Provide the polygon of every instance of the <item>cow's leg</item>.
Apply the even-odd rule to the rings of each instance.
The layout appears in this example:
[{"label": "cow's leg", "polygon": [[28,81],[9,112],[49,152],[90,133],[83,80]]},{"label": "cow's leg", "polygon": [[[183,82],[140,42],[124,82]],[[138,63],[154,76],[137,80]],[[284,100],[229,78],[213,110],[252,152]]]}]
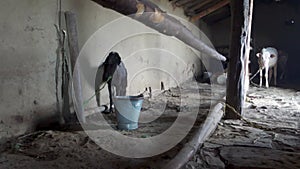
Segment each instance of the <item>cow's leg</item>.
[{"label": "cow's leg", "polygon": [[277,64],[275,64],[273,68],[274,70],[274,85],[277,86]]},{"label": "cow's leg", "polygon": [[263,77],[262,69],[259,69],[260,75],[260,82],[259,86],[262,87],[262,75]]},{"label": "cow's leg", "polygon": [[266,88],[269,88],[269,81],[268,76],[269,68],[268,65],[265,69],[265,78],[266,84]]}]

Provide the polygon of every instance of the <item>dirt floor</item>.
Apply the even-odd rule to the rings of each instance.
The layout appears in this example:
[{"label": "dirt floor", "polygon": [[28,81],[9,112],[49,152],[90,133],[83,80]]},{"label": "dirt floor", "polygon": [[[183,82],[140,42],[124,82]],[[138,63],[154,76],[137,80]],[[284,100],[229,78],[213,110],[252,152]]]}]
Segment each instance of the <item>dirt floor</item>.
[{"label": "dirt floor", "polygon": [[[39,131],[3,141],[0,147],[0,169],[39,168],[52,169],[57,168],[90,169],[155,169],[160,168],[170,161],[201,125],[209,111],[212,103],[221,99],[226,89],[222,86],[211,86],[207,84],[196,84],[191,82],[179,87],[155,94],[151,98],[144,101],[141,114],[141,118],[149,123],[140,123],[138,129],[133,131],[118,131],[115,114],[105,115],[105,119],[111,127],[124,136],[144,139],[155,137],[170,128],[176,119],[179,112],[184,113],[196,112],[198,115],[191,131],[180,143],[165,153],[147,158],[128,158],[115,155],[103,149],[98,145],[98,141],[114,142],[114,140],[104,139],[100,136],[96,139],[90,138],[90,133],[107,130],[107,126],[103,126],[96,110],[89,110],[88,121],[89,125],[85,127],[86,132],[69,127],[64,131],[51,130]],[[183,167],[184,169],[209,168],[258,169],[262,168],[267,169],[300,168],[300,93],[294,90],[274,88],[272,87],[268,89],[251,87],[248,95],[246,107],[244,111],[244,120],[222,120],[213,134],[199,149],[195,156]]]}]

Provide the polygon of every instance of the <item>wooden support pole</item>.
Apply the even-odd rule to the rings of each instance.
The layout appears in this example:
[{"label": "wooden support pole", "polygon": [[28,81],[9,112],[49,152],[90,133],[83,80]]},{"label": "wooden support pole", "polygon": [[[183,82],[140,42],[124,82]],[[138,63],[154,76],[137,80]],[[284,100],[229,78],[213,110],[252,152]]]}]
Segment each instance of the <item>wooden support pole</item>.
[{"label": "wooden support pole", "polygon": [[211,13],[221,8],[230,3],[230,0],[223,0],[219,2],[213,6],[207,9],[192,17],[191,20],[194,21],[198,20]]},{"label": "wooden support pole", "polygon": [[235,113],[241,113],[242,108],[241,105],[241,82],[239,78],[240,78],[241,70],[242,69],[240,57],[241,57],[241,37],[243,22],[243,11],[244,9],[243,4],[243,0],[231,0],[231,36],[229,56],[229,66],[227,78],[227,87],[226,94],[227,92],[226,102],[227,106],[226,107],[225,119],[239,119],[239,115]]},{"label": "wooden support pole", "polygon": [[242,103],[242,107],[244,107],[244,104],[246,100],[246,95],[248,91],[250,83],[249,78],[249,71],[250,57],[251,45],[250,47],[251,37],[252,24],[253,10],[254,0],[245,0],[244,3],[244,27],[242,35],[241,34],[242,40],[242,46],[241,50],[242,52],[242,56],[241,61],[242,59],[242,65],[241,78],[244,83],[242,83],[242,95],[241,93],[242,99],[241,97]]},{"label": "wooden support pole", "polygon": [[84,123],[86,122],[84,114],[83,101],[82,96],[81,83],[80,76],[79,67],[78,63],[76,66],[76,64],[79,54],[78,35],[77,25],[77,21],[75,13],[71,12],[65,12],[65,16],[67,29],[68,40],[70,55],[71,65],[71,69],[73,73],[73,88],[75,93],[76,103],[75,103],[78,119],[79,121]]},{"label": "wooden support pole", "polygon": [[[248,76],[248,64],[250,49],[251,21],[252,23],[252,11],[253,10],[246,9],[250,7],[250,9],[253,7],[253,0],[231,0],[231,7],[232,11],[231,20],[232,18],[231,27],[231,35],[229,67],[228,72],[227,83],[227,87],[226,94],[227,92],[226,103],[226,108],[225,119],[239,119],[242,112],[248,86],[249,81]],[[249,13],[245,15],[245,11],[249,11]],[[248,4],[248,7],[243,5]]]}]

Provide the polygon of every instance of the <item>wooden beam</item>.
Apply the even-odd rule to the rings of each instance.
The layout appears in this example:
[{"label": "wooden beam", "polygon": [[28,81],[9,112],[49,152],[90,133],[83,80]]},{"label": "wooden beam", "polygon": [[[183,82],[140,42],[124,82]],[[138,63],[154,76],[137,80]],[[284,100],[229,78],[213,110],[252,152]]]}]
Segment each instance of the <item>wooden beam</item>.
[{"label": "wooden beam", "polygon": [[215,17],[215,16],[211,18],[207,19],[204,20],[204,23],[205,21],[208,25],[212,25],[222,21],[226,19],[230,18],[231,15],[227,13],[223,13],[221,17],[220,14],[218,18]]},{"label": "wooden beam", "polygon": [[194,0],[178,0],[180,1],[176,1],[175,4],[177,7],[180,7],[185,5],[193,1]]},{"label": "wooden beam", "polygon": [[169,36],[173,36],[190,46],[201,52],[206,53],[208,57],[211,57],[216,59],[225,61],[226,58],[213,49],[207,45],[200,39],[196,36],[184,25],[180,21],[164,12],[155,4],[148,0],[138,0],[140,1],[132,0],[91,0],[103,6],[104,7],[112,9],[118,12],[134,19],[144,24],[149,27],[154,29],[163,34]]},{"label": "wooden beam", "polygon": [[194,11],[201,8],[206,5],[216,0],[206,0],[204,1],[203,1],[192,7],[187,10],[191,11]]},{"label": "wooden beam", "polygon": [[221,8],[230,3],[230,0],[223,0],[219,2],[213,6],[203,11],[198,14],[197,14],[190,19],[193,21],[194,21],[198,20],[211,13]]}]

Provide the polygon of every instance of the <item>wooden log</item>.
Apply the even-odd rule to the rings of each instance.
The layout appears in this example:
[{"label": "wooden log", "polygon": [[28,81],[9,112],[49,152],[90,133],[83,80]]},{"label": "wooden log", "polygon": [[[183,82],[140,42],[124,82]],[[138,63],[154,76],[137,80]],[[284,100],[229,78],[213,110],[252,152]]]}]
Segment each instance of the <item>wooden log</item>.
[{"label": "wooden log", "polygon": [[241,39],[240,39],[242,31],[243,19],[243,11],[244,9],[242,0],[231,0],[231,14],[232,12],[231,19],[232,23],[231,24],[231,39],[229,55],[230,60],[228,69],[227,80],[227,87],[226,91],[227,95],[226,100],[226,104],[229,106],[226,106],[225,119],[239,119],[239,115],[235,113],[241,113],[242,108],[241,107],[241,85],[240,76],[242,67],[240,58],[241,54]]},{"label": "wooden log", "polygon": [[[248,74],[248,64],[250,49],[250,43],[251,27],[246,26],[252,23],[252,9],[250,14],[244,16],[244,4],[250,4],[244,2],[250,2],[251,5],[246,8],[253,7],[253,0],[231,0],[232,18],[231,34],[230,55],[230,59],[228,72],[227,79],[227,87],[226,91],[227,95],[226,100],[226,108],[225,119],[239,119],[242,112],[246,94],[247,83],[249,83]],[[243,19],[251,17],[251,19],[246,19],[246,21]]]},{"label": "wooden log", "polygon": [[163,169],[178,169],[182,168],[191,157],[195,154],[198,149],[198,147],[202,145],[207,138],[214,132],[216,128],[218,123],[221,119],[223,115],[223,111],[220,109],[224,108],[222,103],[217,103],[209,114],[205,121],[201,126],[201,128],[197,131],[193,137],[180,151],[172,160],[168,162],[166,166],[163,167]]},{"label": "wooden log", "polygon": [[65,12],[66,25],[67,27],[68,42],[70,54],[71,65],[71,69],[73,73],[73,88],[75,93],[76,103],[73,104],[77,107],[76,108],[78,119],[79,121],[84,123],[86,122],[84,114],[84,110],[83,103],[81,85],[80,75],[79,68],[79,64],[75,65],[79,55],[78,34],[77,25],[77,21],[75,13],[71,12]]},{"label": "wooden log", "polygon": [[205,53],[209,56],[219,60],[225,61],[227,59],[215,50],[208,46],[197,37],[185,26],[178,20],[162,11],[159,7],[148,0],[139,0],[141,1],[133,0],[91,0],[103,6],[104,7],[109,8],[137,20],[146,25],[156,30],[161,33],[169,36],[173,36],[190,46],[200,51]]},{"label": "wooden log", "polygon": [[207,9],[192,17],[191,20],[194,21],[198,20],[215,11],[221,8],[230,3],[230,0],[223,0],[219,2],[213,6]]}]

